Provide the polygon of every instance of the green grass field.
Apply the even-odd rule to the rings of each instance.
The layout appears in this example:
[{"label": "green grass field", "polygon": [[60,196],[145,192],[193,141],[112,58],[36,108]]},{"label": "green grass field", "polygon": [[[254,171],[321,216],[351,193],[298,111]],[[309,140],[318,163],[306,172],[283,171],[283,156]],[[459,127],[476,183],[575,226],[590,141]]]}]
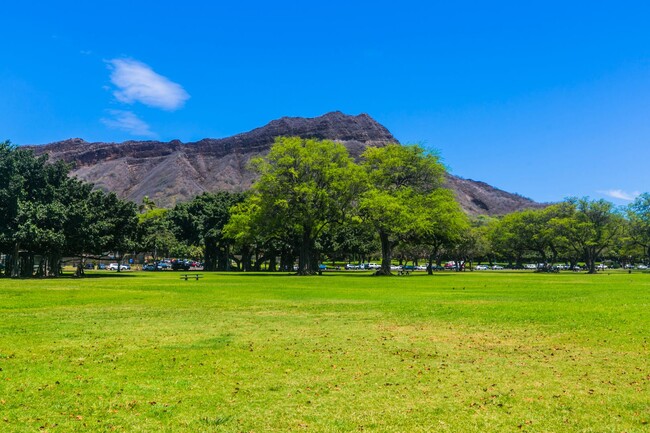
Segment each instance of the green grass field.
[{"label": "green grass field", "polygon": [[176,273],[95,273],[84,279],[30,280],[0,280],[0,432],[280,432],[295,431],[334,432],[650,432],[650,274],[607,273],[596,275],[475,272],[380,278],[361,273],[327,274],[321,277],[250,274],[206,274],[202,280],[181,281]]}]

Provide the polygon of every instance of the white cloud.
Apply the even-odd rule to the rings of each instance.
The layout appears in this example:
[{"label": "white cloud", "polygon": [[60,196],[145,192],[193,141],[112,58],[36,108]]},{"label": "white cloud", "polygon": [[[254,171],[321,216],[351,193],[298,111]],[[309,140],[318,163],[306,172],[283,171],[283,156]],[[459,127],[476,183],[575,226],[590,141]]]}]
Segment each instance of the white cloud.
[{"label": "white cloud", "polygon": [[154,137],[158,136],[150,128],[148,124],[139,118],[133,112],[118,110],[108,110],[108,113],[112,116],[109,118],[102,118],[101,122],[110,128],[122,130],[136,136]]},{"label": "white cloud", "polygon": [[627,201],[633,201],[641,193],[637,191],[631,193],[618,189],[611,189],[609,190],[603,190],[597,191],[600,193],[611,198]]},{"label": "white cloud", "polygon": [[156,73],[147,65],[136,60],[123,58],[108,60],[109,67],[112,71],[110,76],[111,82],[118,88],[112,93],[118,101],[129,104],[137,102],[153,107],[171,111],[180,108],[190,96],[180,85],[171,81],[167,78]]}]

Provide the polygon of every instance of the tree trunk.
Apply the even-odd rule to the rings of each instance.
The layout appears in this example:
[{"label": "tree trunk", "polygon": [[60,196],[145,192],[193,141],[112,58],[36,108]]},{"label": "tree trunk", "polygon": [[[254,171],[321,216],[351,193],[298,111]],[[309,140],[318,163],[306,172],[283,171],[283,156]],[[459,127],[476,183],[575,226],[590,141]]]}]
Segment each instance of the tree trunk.
[{"label": "tree trunk", "polygon": [[313,274],[311,263],[312,255],[312,242],[309,229],[305,228],[303,232],[302,239],[300,247],[299,256],[298,271],[298,275],[309,275]]},{"label": "tree trunk", "polygon": [[204,271],[212,271],[216,270],[216,256],[215,252],[216,248],[216,243],[210,239],[205,239],[204,264]]},{"label": "tree trunk", "polygon": [[57,254],[52,254],[48,256],[48,276],[56,277],[60,276],[61,272],[61,265],[60,258]]},{"label": "tree trunk", "polygon": [[287,271],[291,270],[290,268],[293,264],[293,259],[288,252],[284,251],[281,253],[280,260],[280,271]]},{"label": "tree trunk", "polygon": [[21,270],[21,276],[27,278],[33,277],[34,260],[34,256],[31,252],[23,255],[22,259]]},{"label": "tree trunk", "polygon": [[275,272],[277,269],[277,261],[276,252],[272,250],[271,249],[269,260],[269,265],[267,270],[271,272]]},{"label": "tree trunk", "polygon": [[20,257],[19,253],[20,249],[19,243],[14,244],[14,252],[11,258],[12,263],[11,268],[11,278],[19,278],[20,276]]},{"label": "tree trunk", "polygon": [[243,272],[247,272],[251,271],[251,265],[252,253],[250,247],[247,245],[242,248],[241,257],[242,255],[241,264]]},{"label": "tree trunk", "polygon": [[382,259],[381,266],[380,270],[375,274],[379,275],[392,275],[391,271],[392,253],[392,246],[388,234],[380,231],[380,237],[382,252]]},{"label": "tree trunk", "polygon": [[216,270],[221,271],[225,271],[229,269],[227,269],[228,255],[228,250],[227,246],[221,246],[216,249],[216,255],[215,259],[216,265]]},{"label": "tree trunk", "polygon": [[585,254],[586,264],[588,269],[588,273],[591,274],[596,274],[595,255],[591,248],[586,248],[585,250]]},{"label": "tree trunk", "polygon": [[80,261],[77,266],[77,268],[75,274],[76,277],[81,277],[85,276],[84,267],[84,265],[83,261]]}]

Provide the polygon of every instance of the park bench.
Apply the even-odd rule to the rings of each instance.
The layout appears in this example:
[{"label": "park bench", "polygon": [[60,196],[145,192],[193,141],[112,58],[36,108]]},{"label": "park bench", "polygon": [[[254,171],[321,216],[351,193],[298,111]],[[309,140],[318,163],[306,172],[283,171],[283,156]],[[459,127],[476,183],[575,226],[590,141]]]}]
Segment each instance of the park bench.
[{"label": "park bench", "polygon": [[410,273],[410,271],[408,270],[399,270],[398,272],[398,276],[408,276]]},{"label": "park bench", "polygon": [[186,281],[189,279],[194,279],[198,281],[198,279],[204,277],[200,274],[184,274],[182,275],[181,275],[180,279],[182,279]]}]

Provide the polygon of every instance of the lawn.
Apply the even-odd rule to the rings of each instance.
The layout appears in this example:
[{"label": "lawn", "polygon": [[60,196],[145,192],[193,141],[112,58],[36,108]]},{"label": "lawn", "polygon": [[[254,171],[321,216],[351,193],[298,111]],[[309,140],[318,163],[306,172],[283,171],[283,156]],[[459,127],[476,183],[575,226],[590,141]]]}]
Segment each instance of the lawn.
[{"label": "lawn", "polygon": [[176,273],[125,272],[121,275],[99,271],[84,279],[0,280],[0,432],[290,432],[650,432],[650,274],[604,273],[596,275],[474,272],[382,278],[363,273],[333,273],[314,278],[283,275],[206,273],[201,280],[182,281]]}]

